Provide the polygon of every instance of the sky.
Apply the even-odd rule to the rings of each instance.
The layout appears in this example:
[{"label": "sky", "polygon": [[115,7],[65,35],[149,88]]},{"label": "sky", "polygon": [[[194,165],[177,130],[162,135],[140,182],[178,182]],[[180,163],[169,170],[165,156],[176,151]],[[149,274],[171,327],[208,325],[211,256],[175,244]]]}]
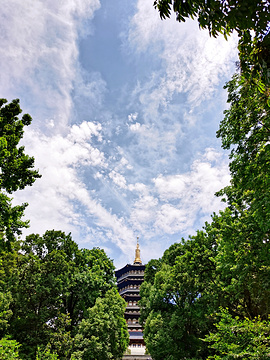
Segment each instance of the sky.
[{"label": "sky", "polygon": [[24,231],[23,236],[33,233],[44,234],[46,230],[56,229],[69,233],[81,248],[101,247],[114,262],[115,267],[119,268],[134,260],[137,237],[139,237],[142,261],[146,263],[153,258],[159,258],[170,245],[196,233],[213,214],[224,207],[214,193],[229,184],[228,153],[221,149],[221,140],[215,137],[226,107],[227,94],[223,87],[235,71],[237,56],[237,40],[234,35],[227,41],[221,37],[210,38],[208,32],[199,29],[197,21],[176,22],[174,17],[162,21],[153,6],[153,0],[23,0],[2,0],[0,16],[0,96],[10,101],[18,97],[24,113],[29,113],[33,119],[32,124],[26,128],[22,142],[28,154],[35,157],[35,163],[42,177],[31,186],[12,195],[14,204],[28,203],[24,218],[30,219],[30,228]]}]

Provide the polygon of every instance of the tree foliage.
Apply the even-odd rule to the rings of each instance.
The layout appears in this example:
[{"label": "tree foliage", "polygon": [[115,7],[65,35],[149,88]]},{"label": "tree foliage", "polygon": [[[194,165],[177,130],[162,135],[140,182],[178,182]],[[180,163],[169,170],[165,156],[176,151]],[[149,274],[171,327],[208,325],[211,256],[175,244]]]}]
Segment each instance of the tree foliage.
[{"label": "tree foliage", "polygon": [[264,34],[269,24],[269,1],[253,0],[230,0],[226,1],[218,0],[207,1],[201,0],[155,0],[154,5],[158,10],[162,19],[172,16],[170,15],[173,10],[176,14],[176,19],[180,22],[185,21],[186,18],[198,18],[198,21],[201,28],[207,28],[210,34],[215,37],[220,33],[224,34],[225,36],[229,34],[234,30],[241,33],[247,29],[253,30],[258,34]]},{"label": "tree foliage", "polygon": [[72,239],[70,234],[52,230],[47,232],[42,236],[35,234],[29,235],[23,243],[21,249],[22,253],[18,256],[16,270],[9,277],[10,290],[13,298],[12,307],[12,315],[9,332],[21,345],[20,353],[22,358],[34,359],[38,347],[43,351],[51,350],[62,359],[70,358],[73,340],[78,330],[78,326],[85,317],[88,308],[94,306],[96,299],[104,297],[108,290],[115,287],[114,274],[114,267],[111,261],[102,250],[95,248],[91,250],[79,249],[77,245]]},{"label": "tree foliage", "polygon": [[21,228],[28,226],[28,221],[23,221],[22,218],[27,204],[13,207],[10,198],[6,195],[12,193],[17,190],[33,184],[36,179],[40,177],[37,170],[34,170],[34,158],[26,154],[23,146],[18,145],[23,136],[24,131],[24,127],[30,125],[32,120],[29,114],[24,114],[20,120],[19,116],[22,111],[19,104],[19,100],[17,99],[8,104],[6,99],[0,99],[0,251],[4,248],[11,250],[17,235],[21,235]]},{"label": "tree foliage", "polygon": [[228,360],[239,359],[256,359],[265,360],[269,359],[270,341],[270,321],[263,321],[259,318],[255,318],[251,320],[246,318],[242,319],[238,317],[234,317],[225,309],[221,309],[220,319],[216,325],[217,331],[212,333],[205,338],[205,341],[210,343],[211,348],[215,349],[216,354],[207,358],[219,360],[224,359]]},{"label": "tree foliage", "polygon": [[[0,294],[0,336],[9,336],[19,344],[19,353],[20,359],[70,359],[73,351],[74,341],[84,334],[89,325],[97,338],[97,343],[102,354],[101,359],[119,359],[128,345],[128,334],[124,317],[125,301],[121,299],[116,290],[113,264],[102,249],[79,249],[77,244],[72,240],[71,235],[58,231],[51,230],[46,232],[43,236],[36,234],[28,235],[16,252],[7,252],[5,258],[0,257],[1,264],[0,273],[0,286],[2,290]],[[77,357],[81,349],[78,340],[76,340]],[[8,346],[14,343],[4,343]],[[10,351],[7,346],[6,351]]]},{"label": "tree foliage", "polygon": [[[211,321],[209,317],[217,300],[210,291],[216,287],[215,257],[216,247],[211,236],[199,231],[196,236],[183,243],[172,245],[164,254],[160,261],[161,265],[154,275],[150,266],[146,265],[146,279],[141,288],[141,321],[144,325],[144,336],[147,348],[151,354],[156,360],[167,359],[173,360],[193,357],[200,358],[204,353],[204,345],[201,339],[206,333]],[[149,279],[149,269],[152,274],[152,279]]]},{"label": "tree foliage", "polygon": [[10,104],[4,105],[8,101],[5,99],[0,99],[0,179],[0,188],[5,190],[10,194],[18,189],[22,189],[28,185],[32,185],[36,178],[40,177],[37,171],[33,169],[34,165],[34,158],[24,153],[24,146],[17,147],[23,136],[24,130],[24,126],[29,126],[32,120],[29,114],[24,114],[20,120],[18,116],[22,111],[19,104],[19,99],[13,100]]},{"label": "tree foliage", "polygon": [[75,338],[75,350],[72,355],[71,359],[76,360],[97,360],[122,359],[123,354],[129,343],[129,336],[126,322],[124,318],[124,314],[126,306],[126,302],[121,298],[116,289],[112,289],[107,291],[104,298],[97,298],[95,305],[88,309],[87,315],[79,325],[78,332]]},{"label": "tree foliage", "polygon": [[5,337],[4,337],[0,339],[0,359],[3,360],[11,360],[20,359],[19,356],[19,350],[20,344],[14,340],[9,339]]}]

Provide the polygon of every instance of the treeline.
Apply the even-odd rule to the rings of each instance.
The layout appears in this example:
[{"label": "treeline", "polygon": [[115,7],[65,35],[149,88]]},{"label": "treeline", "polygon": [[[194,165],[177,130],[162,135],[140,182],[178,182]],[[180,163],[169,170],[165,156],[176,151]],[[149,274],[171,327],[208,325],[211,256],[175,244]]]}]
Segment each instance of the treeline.
[{"label": "treeline", "polygon": [[237,65],[238,71],[225,86],[228,92],[229,109],[224,112],[224,118],[216,135],[222,139],[223,149],[231,149],[230,158],[231,184],[217,193],[228,206],[218,214],[213,214],[211,223],[207,223],[196,235],[171,246],[159,260],[151,260],[146,267],[145,280],[141,287],[141,322],[144,327],[144,338],[149,351],[155,360],[204,359],[270,359],[270,353],[270,220],[270,65],[269,2],[257,0],[207,1],[182,1],[156,0],[155,5],[158,9],[162,18],[169,17],[174,10],[178,21],[185,21],[186,17],[197,17],[201,27],[209,29],[210,35],[215,36],[221,33],[226,37],[234,30],[239,34],[239,61]]},{"label": "treeline", "polygon": [[42,236],[35,234],[29,235],[22,242],[17,239],[23,228],[28,226],[28,222],[22,220],[24,210],[27,204],[13,207],[10,196],[15,191],[33,183],[40,175],[34,168],[34,158],[25,154],[24,148],[18,146],[24,127],[31,123],[31,117],[27,115],[19,116],[21,112],[18,99],[8,104],[5,99],[0,99],[0,106],[0,301],[0,359],[50,360],[61,359],[86,360],[121,359],[129,340],[124,314],[126,303],[119,295],[115,283],[113,263],[101,249],[80,249],[70,236],[60,231],[48,231]]}]

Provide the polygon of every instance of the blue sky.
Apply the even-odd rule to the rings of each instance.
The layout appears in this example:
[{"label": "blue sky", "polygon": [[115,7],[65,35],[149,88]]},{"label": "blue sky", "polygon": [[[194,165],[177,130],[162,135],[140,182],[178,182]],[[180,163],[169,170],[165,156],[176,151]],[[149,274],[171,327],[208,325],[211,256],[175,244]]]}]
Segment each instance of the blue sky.
[{"label": "blue sky", "polygon": [[222,209],[222,205],[213,193],[229,183],[228,158],[215,134],[226,107],[226,93],[222,86],[233,74],[237,57],[236,37],[211,39],[206,31],[199,30],[197,22],[191,20],[181,24],[172,19],[161,21],[150,0],[67,0],[63,1],[41,0],[4,0],[1,7],[0,20],[0,96],[9,99],[20,98],[22,109],[33,117],[33,121],[26,131],[23,142],[28,153],[34,156],[42,177],[31,187],[14,194],[14,203],[29,202],[25,217],[31,220],[31,227],[23,234],[36,233],[43,234],[46,230],[53,229],[72,233],[73,239],[82,247],[90,248],[98,246],[104,249],[118,268],[133,260],[137,236],[139,236],[143,263],[162,256],[164,250],[173,243],[201,228],[213,212]]}]

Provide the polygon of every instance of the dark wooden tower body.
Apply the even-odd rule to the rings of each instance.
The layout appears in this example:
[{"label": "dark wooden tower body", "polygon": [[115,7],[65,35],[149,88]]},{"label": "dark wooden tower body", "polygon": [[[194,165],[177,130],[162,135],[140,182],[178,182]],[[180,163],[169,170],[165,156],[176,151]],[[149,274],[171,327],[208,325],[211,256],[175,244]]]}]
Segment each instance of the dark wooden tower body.
[{"label": "dark wooden tower body", "polygon": [[142,327],[139,323],[140,309],[138,303],[140,299],[140,286],[144,280],[144,275],[145,265],[143,265],[140,256],[139,245],[137,241],[137,247],[135,253],[135,259],[133,264],[128,264],[123,267],[115,272],[117,280],[118,291],[122,298],[124,298],[127,304],[125,314],[125,318],[127,322],[130,339],[129,349],[131,350],[131,353],[137,350],[141,353],[144,351],[145,347],[143,336]]}]

